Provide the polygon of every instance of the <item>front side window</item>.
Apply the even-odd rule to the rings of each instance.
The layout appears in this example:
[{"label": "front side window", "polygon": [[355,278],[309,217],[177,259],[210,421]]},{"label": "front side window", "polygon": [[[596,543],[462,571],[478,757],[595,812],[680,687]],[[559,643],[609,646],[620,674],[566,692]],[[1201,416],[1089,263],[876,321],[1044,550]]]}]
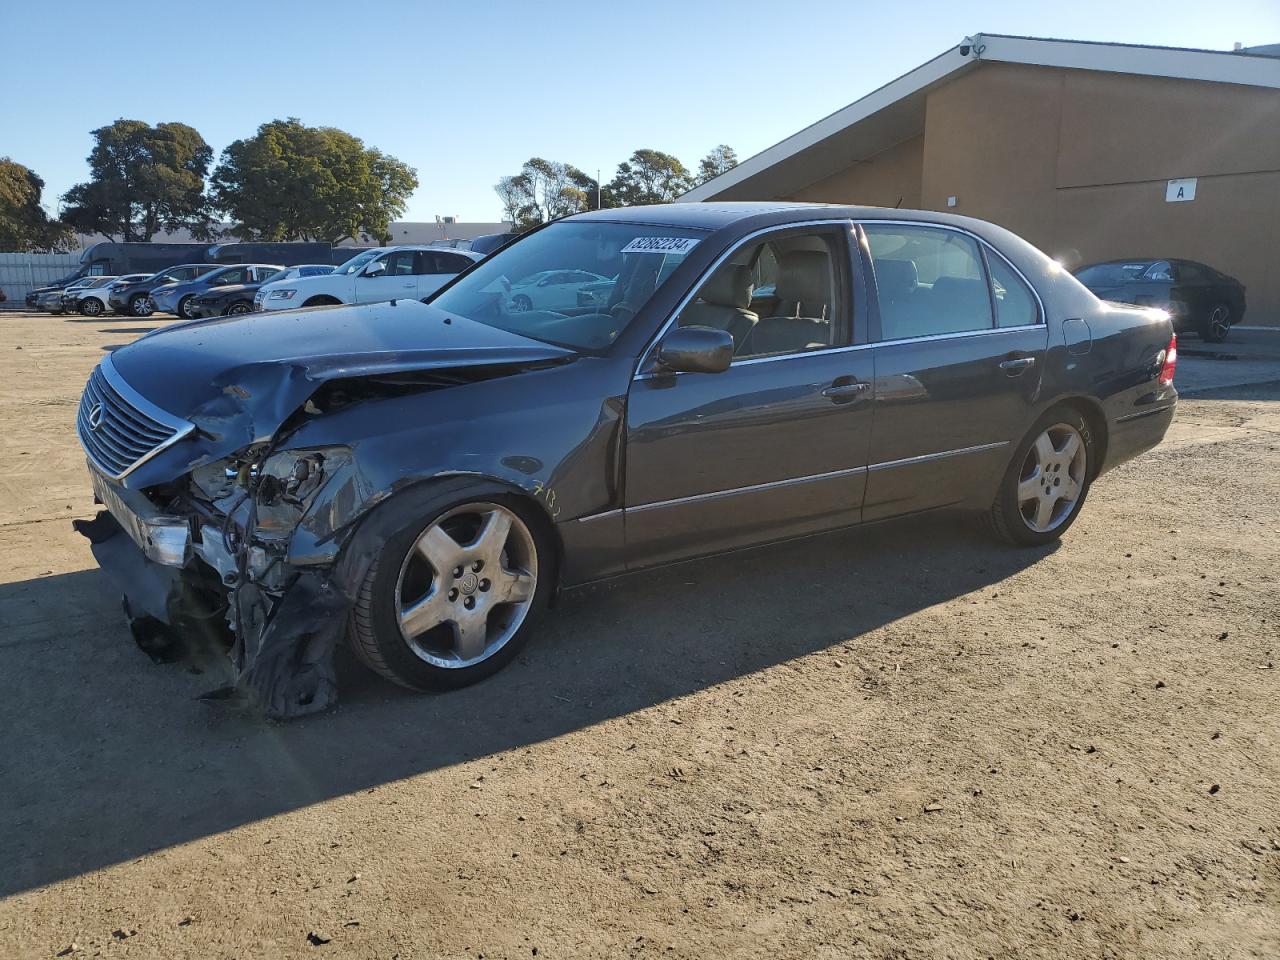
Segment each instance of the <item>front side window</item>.
[{"label": "front side window", "polygon": [[841,266],[846,260],[841,237],[833,231],[791,232],[741,246],[712,272],[677,318],[678,325],[712,327],[728,331],[734,340],[734,360],[793,354],[850,344],[852,318],[847,307]]},{"label": "front side window", "polygon": [[883,341],[992,329],[993,323],[991,303],[980,252],[973,238],[954,231],[924,226],[885,225],[867,224],[866,229],[875,275]]},{"label": "front side window", "polygon": [[[519,334],[587,352],[602,352],[610,346],[707,232],[685,227],[600,221],[566,221],[555,223],[500,249],[429,301],[441,310]],[[546,274],[578,270],[598,277],[617,277],[604,296],[570,296],[545,302],[530,292]]]},{"label": "front side window", "polygon": [[334,269],[333,274],[338,275],[351,275],[361,271],[364,266],[380,255],[386,255],[380,250],[375,249],[361,252]]}]

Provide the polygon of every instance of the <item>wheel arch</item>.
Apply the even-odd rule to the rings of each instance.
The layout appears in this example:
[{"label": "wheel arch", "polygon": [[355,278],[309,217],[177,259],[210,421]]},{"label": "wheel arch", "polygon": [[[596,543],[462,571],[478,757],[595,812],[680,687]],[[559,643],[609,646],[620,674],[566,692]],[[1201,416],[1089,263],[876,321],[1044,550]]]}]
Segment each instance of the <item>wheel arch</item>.
[{"label": "wheel arch", "polygon": [[1089,429],[1096,454],[1091,470],[1091,479],[1098,476],[1106,459],[1109,440],[1109,433],[1107,419],[1102,407],[1097,401],[1083,395],[1069,395],[1056,399],[1053,405],[1062,404],[1072,407],[1080,413]]},{"label": "wheel arch", "polygon": [[307,299],[301,306],[305,307],[316,306],[339,305],[343,302],[332,295],[324,294],[317,294]]}]

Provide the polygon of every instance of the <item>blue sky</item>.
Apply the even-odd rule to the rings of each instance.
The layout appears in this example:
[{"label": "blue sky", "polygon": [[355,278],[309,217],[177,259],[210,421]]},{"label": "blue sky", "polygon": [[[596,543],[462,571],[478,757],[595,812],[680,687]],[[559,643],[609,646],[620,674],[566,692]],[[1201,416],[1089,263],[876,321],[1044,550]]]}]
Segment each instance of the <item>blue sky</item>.
[{"label": "blue sky", "polygon": [[0,56],[0,153],[32,167],[45,179],[47,203],[85,176],[90,130],[119,118],[186,122],[200,131],[216,152],[271,119],[295,115],[308,124],[338,126],[417,168],[420,181],[405,218],[430,221],[438,214],[485,221],[498,219],[500,207],[491,186],[532,155],[567,161],[607,179],[633,149],[648,146],[676,154],[691,168],[716,143],[729,143],[743,159],[920,64],[975,31],[1221,49],[1280,42],[1280,0],[1162,0],[1158,3],[1074,2],[863,2],[859,0],[649,0],[645,3],[392,0],[378,3],[219,0],[217,4],[0,0],[5,50]]}]

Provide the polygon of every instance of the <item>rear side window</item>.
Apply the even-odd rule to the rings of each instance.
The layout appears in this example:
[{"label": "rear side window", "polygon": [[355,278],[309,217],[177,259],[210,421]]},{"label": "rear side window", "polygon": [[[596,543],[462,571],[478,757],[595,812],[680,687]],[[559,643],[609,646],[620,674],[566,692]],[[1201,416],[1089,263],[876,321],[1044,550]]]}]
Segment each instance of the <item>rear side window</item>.
[{"label": "rear side window", "polygon": [[882,225],[865,225],[873,263],[881,318],[881,340],[894,340],[991,329],[993,325],[991,302],[980,251],[972,238],[960,233],[924,226]]},{"label": "rear side window", "polygon": [[1039,319],[1039,312],[1032,292],[1012,268],[1000,257],[988,252],[987,258],[990,274],[993,300],[995,304],[997,327],[1014,327],[1036,324]]}]

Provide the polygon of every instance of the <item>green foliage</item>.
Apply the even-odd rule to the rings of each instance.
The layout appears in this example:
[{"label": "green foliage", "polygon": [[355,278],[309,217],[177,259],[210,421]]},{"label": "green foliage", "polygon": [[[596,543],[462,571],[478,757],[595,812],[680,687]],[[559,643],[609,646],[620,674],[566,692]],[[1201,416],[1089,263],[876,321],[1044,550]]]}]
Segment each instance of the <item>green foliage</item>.
[{"label": "green foliage", "polygon": [[64,221],[82,233],[99,233],[126,241],[148,241],[160,230],[190,229],[198,238],[212,235],[212,219],[204,193],[205,179],[213,156],[211,148],[194,128],[180,123],[162,123],[153,127],[141,121],[122,119],[92,132],[96,143],[88,158],[92,179],[74,186],[64,196]]},{"label": "green foliage", "polygon": [[647,148],[635,151],[628,160],[619,165],[614,180],[607,186],[617,205],[630,206],[671,202],[694,185],[692,176],[680,161],[670,154]]},{"label": "green foliage", "polygon": [[44,181],[30,169],[6,157],[0,157],[0,252],[63,252],[69,247],[72,232],[65,224],[50,220],[40,204]]},{"label": "green foliage", "polygon": [[700,161],[697,179],[699,185],[717,177],[738,165],[736,153],[729,145],[721,144],[714,148]]},{"label": "green foliage", "polygon": [[361,140],[337,128],[306,126],[294,117],[262,124],[254,136],[233,142],[224,152],[211,178],[213,204],[233,218],[232,230],[244,240],[279,241],[303,240],[336,242],[363,237],[384,240],[390,236],[390,222],[403,214],[408,198],[418,186],[416,171],[397,159],[365,146]]}]

